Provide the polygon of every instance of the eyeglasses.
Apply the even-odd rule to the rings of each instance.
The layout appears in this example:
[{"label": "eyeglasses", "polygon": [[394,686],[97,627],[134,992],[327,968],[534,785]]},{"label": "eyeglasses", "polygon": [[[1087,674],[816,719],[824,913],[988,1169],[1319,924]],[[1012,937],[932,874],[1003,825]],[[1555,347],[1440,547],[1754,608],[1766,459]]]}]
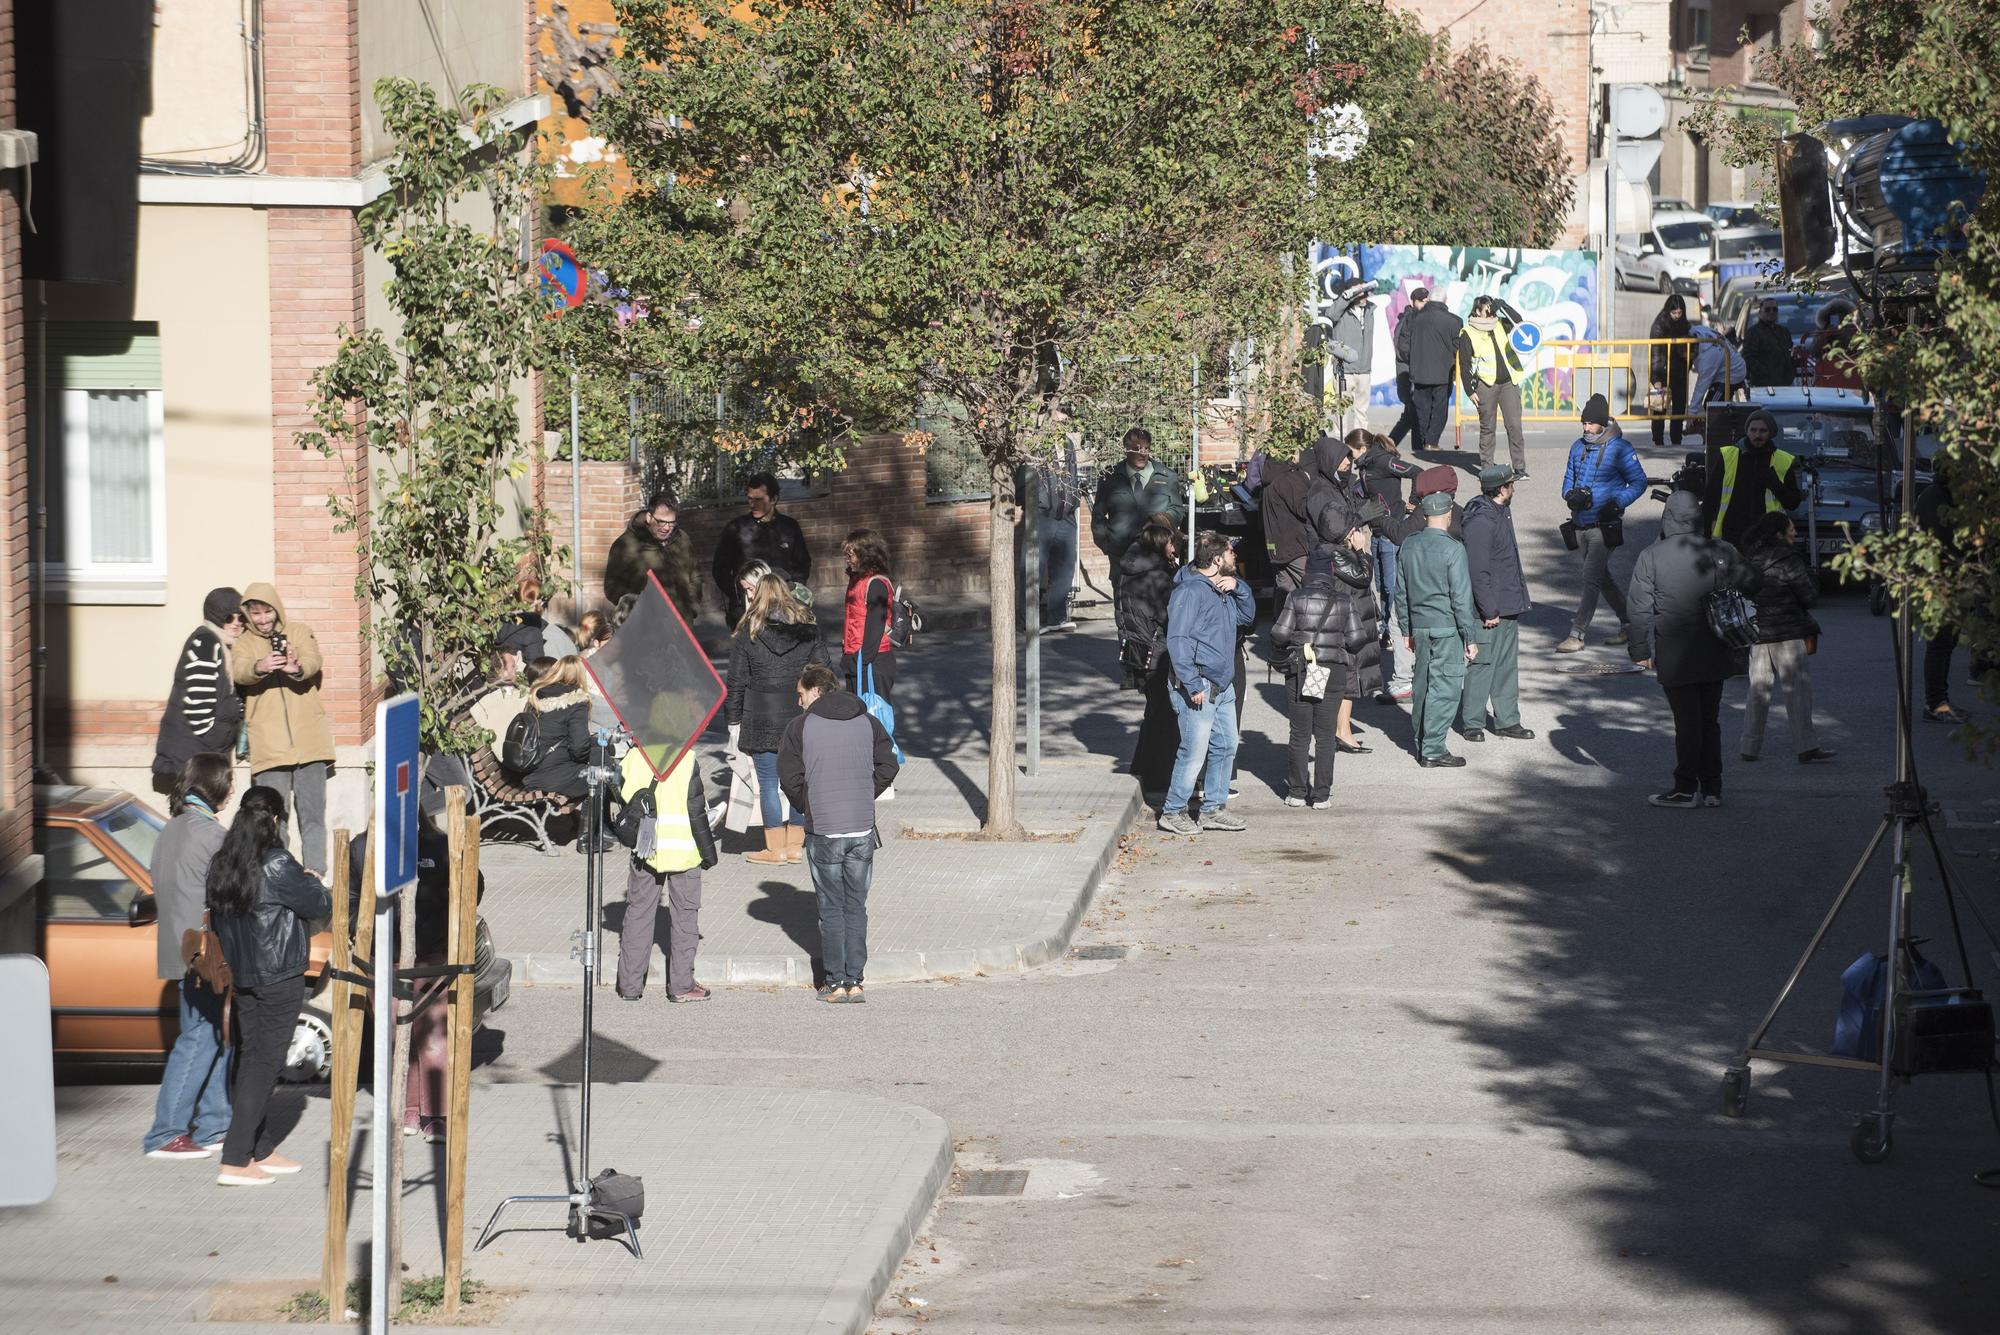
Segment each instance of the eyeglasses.
[{"label": "eyeglasses", "polygon": [[648,523],[653,527],[667,529],[673,529],[676,525],[678,520],[674,517],[662,518],[655,515],[648,515]]}]

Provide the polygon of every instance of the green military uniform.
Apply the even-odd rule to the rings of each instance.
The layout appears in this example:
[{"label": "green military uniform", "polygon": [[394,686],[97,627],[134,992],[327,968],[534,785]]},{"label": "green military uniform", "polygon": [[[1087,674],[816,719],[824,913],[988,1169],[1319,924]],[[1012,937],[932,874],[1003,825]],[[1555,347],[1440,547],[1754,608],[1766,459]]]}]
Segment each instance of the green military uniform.
[{"label": "green military uniform", "polygon": [[1446,755],[1446,739],[1462,695],[1466,671],[1465,648],[1478,632],[1466,549],[1446,531],[1426,528],[1406,539],[1400,546],[1396,598],[1398,618],[1414,642],[1413,726],[1421,759]]}]

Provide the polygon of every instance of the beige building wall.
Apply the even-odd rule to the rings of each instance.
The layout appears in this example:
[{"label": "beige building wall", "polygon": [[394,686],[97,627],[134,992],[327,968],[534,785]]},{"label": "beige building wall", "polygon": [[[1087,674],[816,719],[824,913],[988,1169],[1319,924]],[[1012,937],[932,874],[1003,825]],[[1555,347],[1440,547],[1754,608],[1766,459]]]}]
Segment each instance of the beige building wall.
[{"label": "beige building wall", "polygon": [[252,139],[255,0],[157,0],[153,47],[151,113],[141,124],[141,154],[146,158],[193,162],[233,162],[246,167],[261,166]]},{"label": "beige building wall", "polygon": [[472,83],[490,84],[517,98],[526,92],[527,7],[522,0],[359,0],[359,57],[362,100],[361,152],[364,164],[384,158],[390,147],[372,92],[382,77],[399,75],[430,83],[442,93],[455,93]]}]

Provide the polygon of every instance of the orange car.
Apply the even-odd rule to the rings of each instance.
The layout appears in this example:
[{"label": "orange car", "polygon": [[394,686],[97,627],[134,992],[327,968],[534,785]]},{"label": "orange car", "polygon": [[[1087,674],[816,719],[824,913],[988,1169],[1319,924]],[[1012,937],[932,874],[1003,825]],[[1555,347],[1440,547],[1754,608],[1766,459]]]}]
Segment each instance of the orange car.
[{"label": "orange car", "polygon": [[[64,786],[37,788],[36,837],[44,859],[44,877],[38,892],[38,951],[49,972],[55,1053],[58,1060],[128,1062],[161,1060],[178,1034],[177,984],[157,978],[157,916],[149,870],[163,818],[130,794],[116,790]],[[331,1032],[324,1015],[323,971],[331,949],[331,936],[322,930],[312,938],[308,973],[310,999],[287,1057],[286,1079],[313,1080],[324,1075],[330,1058]]]}]

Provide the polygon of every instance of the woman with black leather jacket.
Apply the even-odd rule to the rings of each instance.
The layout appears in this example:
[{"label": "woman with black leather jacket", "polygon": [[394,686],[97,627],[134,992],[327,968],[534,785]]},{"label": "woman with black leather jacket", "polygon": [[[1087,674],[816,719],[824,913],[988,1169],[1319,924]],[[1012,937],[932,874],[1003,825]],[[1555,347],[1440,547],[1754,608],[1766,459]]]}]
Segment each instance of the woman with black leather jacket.
[{"label": "woman with black leather jacket", "polygon": [[1752,573],[1758,638],[1750,653],[1749,682],[1740,755],[1745,762],[1759,758],[1774,687],[1784,687],[1786,710],[1798,761],[1807,764],[1832,760],[1835,753],[1818,746],[1812,716],[1812,687],[1808,660],[1821,629],[1808,610],[1817,599],[1818,583],[1795,545],[1796,529],[1788,514],[1773,511],[1758,519],[1745,534],[1742,553]]},{"label": "woman with black leather jacket", "polygon": [[1115,610],[1127,687],[1145,691],[1145,709],[1130,767],[1144,794],[1163,794],[1169,786],[1180,740],[1179,725],[1170,700],[1166,654],[1167,603],[1179,563],[1175,530],[1166,524],[1149,523],[1121,558],[1121,574]]},{"label": "woman with black leather jacket", "polygon": [[[1272,629],[1272,644],[1284,652],[1290,724],[1287,806],[1329,807],[1335,752],[1366,753],[1373,749],[1354,742],[1350,713],[1355,699],[1381,690],[1380,657],[1372,589],[1374,574],[1368,530],[1356,527],[1340,544],[1320,544],[1309,554],[1305,584],[1291,598]],[[1310,650],[1313,664],[1329,671],[1322,693],[1317,698],[1303,694]]]},{"label": "woman with black leather jacket", "polygon": [[209,867],[205,885],[210,922],[231,972],[237,1049],[233,1078],[231,1124],[224,1143],[218,1183],[227,1186],[267,1186],[276,1175],[300,1172],[301,1164],[275,1153],[277,1141],[265,1117],[304,1002],[312,923],[331,916],[328,888],[295,860],[285,848],[286,805],[280,792],[259,784],[244,792],[236,817]]}]

